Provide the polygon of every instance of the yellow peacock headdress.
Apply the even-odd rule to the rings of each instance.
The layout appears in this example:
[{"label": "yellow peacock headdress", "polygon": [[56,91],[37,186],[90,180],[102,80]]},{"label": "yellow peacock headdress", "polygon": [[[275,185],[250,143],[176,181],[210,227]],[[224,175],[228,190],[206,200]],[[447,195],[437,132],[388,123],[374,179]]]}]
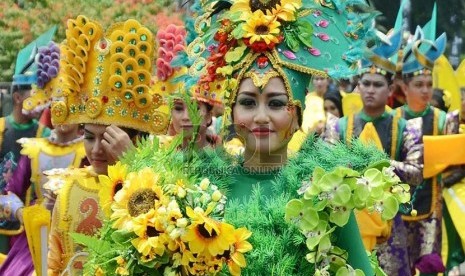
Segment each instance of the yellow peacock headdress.
[{"label": "yellow peacock headdress", "polygon": [[52,122],[57,123],[65,123],[74,124],[81,123],[112,124],[152,133],[164,133],[168,125],[168,108],[164,103],[162,95],[150,89],[153,56],[154,52],[154,39],[151,32],[137,21],[131,19],[124,22],[113,24],[105,33],[99,24],[81,15],[75,19],[67,20],[66,40],[62,44],[61,63],[62,68],[60,72],[65,78],[53,95],[54,100],[52,104]]}]

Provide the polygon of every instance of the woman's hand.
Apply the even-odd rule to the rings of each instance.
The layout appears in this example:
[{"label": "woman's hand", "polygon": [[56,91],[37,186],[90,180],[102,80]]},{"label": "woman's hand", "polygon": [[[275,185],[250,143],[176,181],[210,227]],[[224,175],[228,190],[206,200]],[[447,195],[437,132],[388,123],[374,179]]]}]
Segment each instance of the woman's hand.
[{"label": "woman's hand", "polygon": [[23,202],[19,198],[16,194],[10,192],[9,191],[7,195],[0,195],[0,217],[1,219],[5,219],[11,221],[17,220],[22,221],[22,215],[21,217],[22,212],[18,212],[18,210],[21,210],[24,206]]},{"label": "woman's hand", "polygon": [[131,147],[133,146],[131,139],[127,133],[120,128],[114,125],[111,125],[106,128],[106,131],[103,136],[102,144],[104,148],[107,155],[108,160],[108,164],[112,164],[116,163],[121,155]]}]

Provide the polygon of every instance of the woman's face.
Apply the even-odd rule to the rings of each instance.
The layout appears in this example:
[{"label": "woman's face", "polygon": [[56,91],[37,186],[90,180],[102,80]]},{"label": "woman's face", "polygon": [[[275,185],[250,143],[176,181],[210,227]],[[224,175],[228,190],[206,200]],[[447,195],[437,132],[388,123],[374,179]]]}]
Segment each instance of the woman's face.
[{"label": "woman's face", "polygon": [[236,132],[245,142],[245,150],[252,154],[259,153],[270,154],[283,149],[287,149],[287,145],[294,131],[298,129],[298,121],[296,107],[289,105],[289,99],[286,92],[283,80],[276,77],[269,80],[266,86],[262,90],[254,85],[253,81],[249,77],[241,81],[235,104],[233,108],[233,115]]},{"label": "woman's face", "polygon": [[328,112],[337,117],[340,118],[340,113],[337,107],[334,103],[334,102],[328,99],[327,98],[324,102],[324,108],[325,112]]},{"label": "woman's face", "polygon": [[103,125],[93,124],[85,124],[84,129],[84,144],[87,158],[96,173],[106,175],[107,173],[107,169],[109,164],[107,155],[104,148],[102,144],[102,140],[104,139],[104,135],[107,126]]},{"label": "woman's face", "polygon": [[[171,120],[172,128],[174,131],[174,135],[182,133],[186,136],[191,136],[192,134],[193,126],[189,116],[188,110],[186,104],[181,100],[175,100],[174,105],[171,111]],[[208,109],[207,104],[199,102],[198,105],[199,112],[202,119],[199,131],[200,133],[204,133],[208,125],[211,121],[211,113]]]}]

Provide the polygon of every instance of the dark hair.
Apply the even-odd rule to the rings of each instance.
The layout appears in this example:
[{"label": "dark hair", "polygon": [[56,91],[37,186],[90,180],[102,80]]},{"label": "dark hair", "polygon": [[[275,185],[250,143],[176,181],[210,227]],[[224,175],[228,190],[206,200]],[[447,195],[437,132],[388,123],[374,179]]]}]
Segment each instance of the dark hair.
[{"label": "dark hair", "polygon": [[[394,74],[390,73],[391,72],[387,72],[384,74],[378,73],[374,73],[382,76],[386,79],[388,86],[392,84],[393,84],[394,78]],[[362,74],[361,73],[360,78],[364,76],[362,75],[369,74],[369,72],[368,72],[366,72]]]},{"label": "dark hair", "polygon": [[343,117],[342,98],[342,97],[339,91],[330,91],[324,94],[324,100],[328,100],[334,103],[339,112],[341,118],[342,117]]},{"label": "dark hair", "polygon": [[444,90],[439,88],[434,88],[433,90],[433,94],[432,99],[436,101],[438,104],[436,107],[446,112],[448,112],[449,106],[447,106],[445,101],[444,100]]}]

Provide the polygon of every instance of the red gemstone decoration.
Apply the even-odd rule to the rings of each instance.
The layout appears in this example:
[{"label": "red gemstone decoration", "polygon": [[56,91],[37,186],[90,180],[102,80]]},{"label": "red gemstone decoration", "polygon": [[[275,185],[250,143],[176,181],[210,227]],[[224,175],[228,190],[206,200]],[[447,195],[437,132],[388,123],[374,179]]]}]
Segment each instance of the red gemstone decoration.
[{"label": "red gemstone decoration", "polygon": [[102,102],[106,104],[106,102],[107,104],[109,100],[107,96],[103,96],[102,98]]}]

